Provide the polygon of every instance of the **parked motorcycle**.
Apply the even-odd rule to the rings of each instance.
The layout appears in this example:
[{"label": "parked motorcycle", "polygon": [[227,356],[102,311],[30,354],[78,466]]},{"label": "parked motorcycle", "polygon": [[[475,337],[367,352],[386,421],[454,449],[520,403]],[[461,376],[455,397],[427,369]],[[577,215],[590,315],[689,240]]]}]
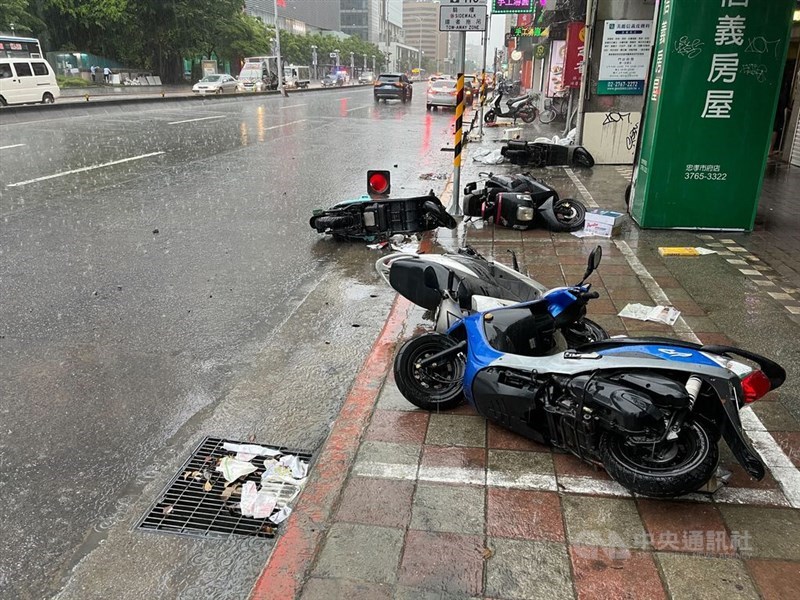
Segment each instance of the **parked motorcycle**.
[{"label": "parked motorcycle", "polygon": [[336,240],[353,241],[373,241],[390,237],[395,234],[408,234],[430,230],[440,227],[455,228],[457,223],[431,189],[429,195],[409,198],[388,198],[390,183],[388,171],[367,171],[368,194],[353,200],[341,202],[326,210],[320,209],[314,210],[309,225],[320,234],[331,234]]},{"label": "parked motorcycle", "polygon": [[506,93],[506,87],[502,86],[497,90],[491,104],[492,108],[484,113],[484,123],[494,123],[498,117],[514,119],[520,118],[524,123],[530,123],[534,121],[538,113],[537,109],[534,105],[531,97],[527,94],[519,96],[511,96],[503,105],[502,100]]},{"label": "parked motorcycle", "polygon": [[[719,457],[718,440],[723,438],[740,464],[754,479],[764,478],[765,465],[743,432],[738,410],[783,384],[786,371],[773,361],[743,349],[721,345],[702,345],[664,338],[617,338],[590,343],[573,350],[559,347],[555,332],[581,315],[589,301],[599,296],[584,282],[600,264],[601,248],[592,251],[583,280],[574,286],[551,290],[535,301],[468,315],[445,333],[427,333],[413,338],[402,345],[394,362],[395,381],[403,396],[420,408],[437,411],[455,407],[465,398],[482,416],[529,438],[570,452],[585,461],[603,466],[612,478],[634,493],[656,497],[672,497],[696,491],[707,483],[716,470]],[[438,279],[432,271],[426,271],[426,284],[433,290],[440,290]]]},{"label": "parked motorcycle", "polygon": [[478,217],[512,229],[526,230],[542,222],[552,231],[574,231],[583,227],[586,211],[585,206],[577,200],[568,198],[560,199],[556,190],[542,181],[526,173],[511,175],[495,175],[491,173],[481,173],[483,188],[477,189],[481,182],[470,182],[464,189],[463,211],[466,216]]},{"label": "parked motorcycle", "polygon": [[[470,314],[541,298],[548,290],[544,285],[520,272],[515,252],[509,250],[512,256],[512,267],[488,260],[470,247],[459,248],[457,253],[437,254],[393,253],[378,259],[375,265],[378,272],[387,283],[400,294],[415,304],[434,313],[435,331],[444,333],[459,320]],[[607,339],[608,335],[600,325],[581,316],[573,323],[566,324],[558,334],[563,336],[567,347],[574,348],[589,342]],[[438,282],[437,290],[424,285],[427,270],[434,272]]]}]

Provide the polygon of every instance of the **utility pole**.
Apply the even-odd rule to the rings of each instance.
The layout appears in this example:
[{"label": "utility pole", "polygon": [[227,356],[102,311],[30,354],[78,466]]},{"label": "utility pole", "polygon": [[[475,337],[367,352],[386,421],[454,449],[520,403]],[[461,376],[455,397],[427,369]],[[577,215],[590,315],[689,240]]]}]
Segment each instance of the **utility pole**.
[{"label": "utility pole", "polygon": [[278,73],[277,72],[278,80],[278,89],[283,96],[288,96],[283,83],[283,68],[280,45],[280,38],[278,20],[278,9],[277,0],[273,0],[274,8],[275,24],[277,65]]},{"label": "utility pole", "polygon": [[314,79],[318,79],[317,67],[318,63],[317,50],[318,47],[315,45],[311,45],[312,55],[312,63],[314,74]]}]

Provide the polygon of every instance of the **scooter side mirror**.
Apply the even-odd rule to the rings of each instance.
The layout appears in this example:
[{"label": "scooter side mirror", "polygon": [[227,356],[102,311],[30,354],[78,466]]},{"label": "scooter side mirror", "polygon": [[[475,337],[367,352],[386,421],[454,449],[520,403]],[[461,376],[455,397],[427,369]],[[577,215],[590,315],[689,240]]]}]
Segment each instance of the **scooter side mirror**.
[{"label": "scooter side mirror", "polygon": [[591,274],[595,270],[599,267],[601,261],[602,255],[602,248],[598,245],[590,254],[588,260],[587,268],[581,281],[579,285],[583,284],[583,283]]},{"label": "scooter side mirror", "polygon": [[436,272],[434,268],[429,266],[424,269],[423,279],[424,283],[427,288],[439,291],[439,281]]}]

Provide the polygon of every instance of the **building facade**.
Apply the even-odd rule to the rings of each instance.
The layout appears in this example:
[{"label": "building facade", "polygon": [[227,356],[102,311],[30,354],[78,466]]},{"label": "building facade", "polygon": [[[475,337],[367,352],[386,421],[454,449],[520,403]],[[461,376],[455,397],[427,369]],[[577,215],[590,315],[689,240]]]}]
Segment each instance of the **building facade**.
[{"label": "building facade", "polygon": [[403,0],[337,0],[340,5],[340,19],[341,29],[344,33],[358,37],[366,41],[377,44],[381,43],[388,44],[402,40],[403,14]]},{"label": "building facade", "polygon": [[439,3],[431,0],[404,0],[403,5],[403,27],[406,45],[421,49],[423,53],[423,60],[428,63],[430,67],[437,72],[445,71],[445,60],[448,56],[448,36],[446,32],[439,32]]},{"label": "building facade", "polygon": [[[282,29],[296,33],[310,33],[324,31],[340,31],[340,0],[287,0],[285,7],[278,6],[278,25]],[[274,0],[245,0],[245,11],[249,14],[258,18],[267,24],[275,25]]]}]

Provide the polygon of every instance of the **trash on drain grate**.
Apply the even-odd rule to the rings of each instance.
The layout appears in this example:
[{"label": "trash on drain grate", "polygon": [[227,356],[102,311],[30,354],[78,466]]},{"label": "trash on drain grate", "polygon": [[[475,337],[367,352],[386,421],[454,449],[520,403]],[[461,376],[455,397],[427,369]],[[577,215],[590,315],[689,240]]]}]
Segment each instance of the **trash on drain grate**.
[{"label": "trash on drain grate", "polygon": [[[232,535],[246,535],[260,537],[275,537],[276,525],[286,519],[292,511],[289,504],[297,498],[307,478],[309,463],[312,457],[310,453],[281,447],[233,442],[216,438],[205,438],[136,526],[140,529],[203,537],[228,537]],[[242,460],[246,456],[252,460]]]}]

